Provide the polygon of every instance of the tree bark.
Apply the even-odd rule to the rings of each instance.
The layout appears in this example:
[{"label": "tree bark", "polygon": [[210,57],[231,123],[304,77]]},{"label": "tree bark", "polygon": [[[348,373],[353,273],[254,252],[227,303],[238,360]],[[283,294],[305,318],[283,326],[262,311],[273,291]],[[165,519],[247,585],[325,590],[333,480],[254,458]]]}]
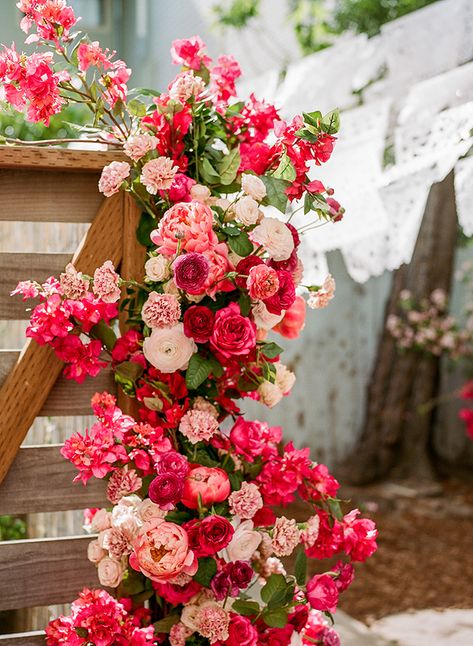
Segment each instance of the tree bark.
[{"label": "tree bark", "polygon": [[[396,347],[396,343],[384,326],[379,343],[377,356],[368,390],[364,429],[356,450],[342,468],[351,481],[360,484],[387,477],[405,480],[414,479],[418,482],[432,481],[434,475],[430,451],[430,438],[435,411],[419,413],[419,407],[438,395],[439,375],[439,359],[412,352],[400,353]],[[399,312],[400,291],[408,289],[416,301],[429,296],[434,289],[440,288],[449,293],[453,269],[457,229],[453,176],[452,171],[444,180],[431,188],[411,263],[400,268],[394,273],[392,289],[385,312],[385,325],[388,316]]]}]

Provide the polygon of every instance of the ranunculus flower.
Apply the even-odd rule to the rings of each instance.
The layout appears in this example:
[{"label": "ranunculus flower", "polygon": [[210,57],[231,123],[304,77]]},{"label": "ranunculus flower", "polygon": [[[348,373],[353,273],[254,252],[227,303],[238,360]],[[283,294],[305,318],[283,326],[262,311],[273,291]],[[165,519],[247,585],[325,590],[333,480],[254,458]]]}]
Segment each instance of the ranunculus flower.
[{"label": "ranunculus flower", "polygon": [[228,646],[256,646],[258,643],[258,633],[255,627],[252,623],[249,618],[231,612],[230,617],[230,622],[228,630],[229,632],[229,637],[225,643]]},{"label": "ranunculus flower", "polygon": [[292,306],[296,298],[296,294],[294,282],[292,275],[288,272],[283,270],[277,272],[278,275],[279,285],[277,292],[270,297],[264,300],[264,303],[268,311],[273,314],[278,315]]},{"label": "ranunculus flower", "polygon": [[143,347],[143,353],[148,362],[163,373],[172,373],[186,368],[191,357],[197,350],[197,347],[194,341],[185,335],[183,325],[184,324],[180,323],[171,328],[157,328],[153,329],[151,335],[144,340]]},{"label": "ranunculus flower", "polygon": [[181,572],[192,576],[196,573],[198,566],[197,560],[193,552],[189,550],[189,545],[186,531],[179,525],[160,519],[154,519],[141,527],[133,544],[133,551],[129,560],[132,568],[143,573],[148,578],[159,583],[164,583],[172,579]]},{"label": "ranunculus flower", "polygon": [[183,322],[185,335],[192,338],[198,343],[204,343],[210,340],[213,329],[215,314],[206,306],[195,305],[187,309],[184,314]]},{"label": "ranunculus flower", "polygon": [[225,548],[230,542],[234,533],[234,529],[230,522],[224,517],[216,515],[205,517],[200,524],[199,531],[199,535],[201,544],[208,554],[213,554]]},{"label": "ranunculus flower", "polygon": [[253,529],[254,526],[252,520],[247,520],[240,522],[235,519],[232,523],[235,528],[235,532],[231,541],[225,550],[222,551],[221,555],[227,562],[238,561],[249,561],[254,554],[262,540],[261,534]]},{"label": "ranunculus flower", "polygon": [[213,348],[227,358],[233,355],[242,355],[247,354],[256,346],[256,332],[254,323],[247,318],[241,315],[239,306],[235,303],[231,303],[230,305],[218,311],[215,317],[214,329],[210,341]]},{"label": "ranunculus flower", "polygon": [[167,510],[171,509],[180,501],[183,490],[183,479],[174,473],[168,472],[159,475],[150,482],[148,495],[150,499],[162,509]]},{"label": "ranunculus flower", "polygon": [[337,586],[332,576],[325,574],[313,576],[311,580],[307,583],[306,592],[307,599],[312,607],[317,610],[324,611],[335,612],[337,607],[339,594]]},{"label": "ranunculus flower", "polygon": [[215,468],[198,466],[191,469],[185,481],[182,499],[183,504],[192,509],[197,509],[198,505],[199,495],[203,506],[208,507],[215,503],[225,501],[230,493],[231,488],[228,476],[225,471],[219,468]]},{"label": "ranunculus flower", "polygon": [[283,318],[273,329],[284,337],[292,339],[293,338],[297,338],[305,326],[306,310],[306,303],[304,298],[300,296],[296,296],[294,303],[286,311]]},{"label": "ranunculus flower", "polygon": [[174,274],[174,281],[177,287],[189,294],[196,295],[202,293],[210,272],[210,264],[208,260],[202,253],[190,252],[177,257],[172,266]]},{"label": "ranunculus flower", "polygon": [[279,288],[279,283],[278,272],[274,269],[264,264],[254,266],[250,269],[247,281],[247,286],[250,297],[254,300],[265,300],[276,294]]},{"label": "ranunculus flower", "polygon": [[275,218],[265,217],[255,228],[251,233],[251,237],[253,241],[261,245],[273,260],[278,261],[288,260],[294,248],[294,240],[291,232],[285,223]]}]

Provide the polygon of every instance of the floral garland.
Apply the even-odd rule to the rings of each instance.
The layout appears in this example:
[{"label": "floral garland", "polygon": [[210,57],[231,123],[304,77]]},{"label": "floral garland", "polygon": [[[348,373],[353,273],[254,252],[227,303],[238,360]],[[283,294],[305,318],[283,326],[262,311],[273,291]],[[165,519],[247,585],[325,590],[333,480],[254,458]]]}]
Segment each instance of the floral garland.
[{"label": "floral garland", "polygon": [[[284,123],[273,106],[252,96],[245,102],[232,102],[241,68],[231,56],[220,56],[214,65],[198,37],[173,42],[171,54],[182,70],[164,93],[141,91],[140,98],[127,90],[130,69],[99,44],[71,31],[77,20],[64,0],[20,0],[23,30],[34,30],[27,40],[49,49],[46,53],[18,54],[13,46],[0,53],[0,74],[4,99],[17,109],[27,109],[28,119],[45,121],[74,100],[85,104],[94,115],[89,137],[122,147],[130,161],[114,161],[103,169],[98,188],[108,197],[123,189],[134,195],[144,211],[136,236],[149,249],[142,282],[122,280],[109,260],[88,277],[69,265],[61,276],[42,283],[22,281],[13,293],[41,300],[33,309],[26,335],[42,345],[49,345],[66,365],[65,376],[80,382],[110,366],[121,389],[137,402],[137,419],[121,411],[114,396],[98,392],[91,401],[97,423],[66,440],[61,452],[78,470],[77,480],[106,479],[110,508],[86,511],[86,529],[97,535],[89,545],[88,558],[96,564],[100,583],[115,592],[84,590],[68,615],[52,621],[46,631],[48,645],[125,644],[244,644],[339,644],[339,638],[321,613],[330,617],[354,576],[352,561],[363,561],[375,551],[377,531],[372,520],[360,518],[358,509],[343,515],[337,494],[339,485],[326,467],[310,459],[309,450],[283,443],[281,428],[243,418],[237,401],[248,396],[272,408],[291,391],[296,376],[279,360],[283,349],[267,336],[270,331],[294,339],[304,327],[306,300],[311,308],[325,307],[333,297],[336,285],[330,275],[321,286],[305,285],[298,250],[304,229],[340,220],[344,211],[320,181],[309,178],[310,168],[329,160],[338,127],[338,113],[311,112]],[[275,512],[299,498],[305,503],[307,520],[302,523]],[[307,557],[320,560],[345,555],[327,570],[307,580]],[[291,224],[291,214],[299,200],[308,222],[299,232]],[[118,335],[119,300],[125,291],[121,306],[128,318],[129,331]],[[287,573],[283,557],[294,555],[294,575]]]}]

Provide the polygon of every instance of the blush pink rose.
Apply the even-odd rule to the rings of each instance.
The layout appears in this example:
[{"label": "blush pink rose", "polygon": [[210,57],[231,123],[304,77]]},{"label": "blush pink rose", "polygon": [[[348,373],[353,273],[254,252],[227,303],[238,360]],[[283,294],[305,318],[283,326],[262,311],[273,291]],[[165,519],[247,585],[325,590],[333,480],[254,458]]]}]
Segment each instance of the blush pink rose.
[{"label": "blush pink rose", "polygon": [[254,300],[263,300],[271,297],[279,290],[279,283],[278,272],[265,264],[258,264],[250,269],[247,281],[247,286],[250,297]]},{"label": "blush pink rose", "polygon": [[215,317],[214,327],[210,341],[213,348],[227,358],[233,355],[245,355],[255,348],[256,342],[256,329],[254,323],[248,318],[241,315],[239,306],[235,303],[232,303],[228,306],[218,311]]},{"label": "blush pink rose", "polygon": [[306,314],[306,303],[303,297],[297,296],[293,304],[286,311],[283,318],[273,329],[284,337],[292,339],[298,337],[300,333],[304,329]]},{"label": "blush pink rose", "polygon": [[180,244],[181,250],[203,253],[213,246],[218,245],[218,238],[213,230],[214,218],[211,208],[200,202],[192,201],[178,203],[165,212],[159,224],[159,228],[151,233],[151,241],[158,246],[158,251],[165,255],[170,256],[175,254]]},{"label": "blush pink rose", "polygon": [[184,490],[181,500],[184,505],[191,509],[197,509],[199,505],[199,496],[203,506],[209,506],[215,503],[225,501],[228,497],[231,490],[229,479],[225,471],[219,468],[214,468],[199,466],[191,469],[184,483]]},{"label": "blush pink rose", "polygon": [[197,559],[194,554],[189,548],[187,533],[182,527],[174,523],[168,522],[160,518],[155,518],[141,527],[133,544],[133,552],[130,556],[130,564],[132,568],[142,573],[153,581],[160,583],[164,583],[172,579],[178,574],[183,573],[192,576],[196,573],[198,566]]}]

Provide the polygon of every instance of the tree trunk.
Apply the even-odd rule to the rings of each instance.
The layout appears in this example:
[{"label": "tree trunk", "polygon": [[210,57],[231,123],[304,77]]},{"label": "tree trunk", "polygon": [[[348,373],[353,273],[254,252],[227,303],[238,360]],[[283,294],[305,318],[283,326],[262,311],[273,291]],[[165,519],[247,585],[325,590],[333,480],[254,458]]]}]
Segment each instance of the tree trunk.
[{"label": "tree trunk", "polygon": [[[418,408],[437,395],[439,382],[439,359],[413,352],[401,353],[397,350],[395,341],[387,331],[384,324],[373,373],[368,390],[364,429],[359,443],[354,453],[345,464],[343,469],[352,481],[360,484],[389,476],[402,480],[431,481],[434,476],[430,453],[430,436],[433,424],[434,411],[420,413]],[[408,289],[416,301],[429,296],[434,289],[441,288],[448,294],[452,277],[457,231],[453,176],[452,171],[443,181],[432,186],[411,263],[400,268],[394,273],[392,291],[386,308],[385,324],[388,316],[399,312],[400,291]]]}]

